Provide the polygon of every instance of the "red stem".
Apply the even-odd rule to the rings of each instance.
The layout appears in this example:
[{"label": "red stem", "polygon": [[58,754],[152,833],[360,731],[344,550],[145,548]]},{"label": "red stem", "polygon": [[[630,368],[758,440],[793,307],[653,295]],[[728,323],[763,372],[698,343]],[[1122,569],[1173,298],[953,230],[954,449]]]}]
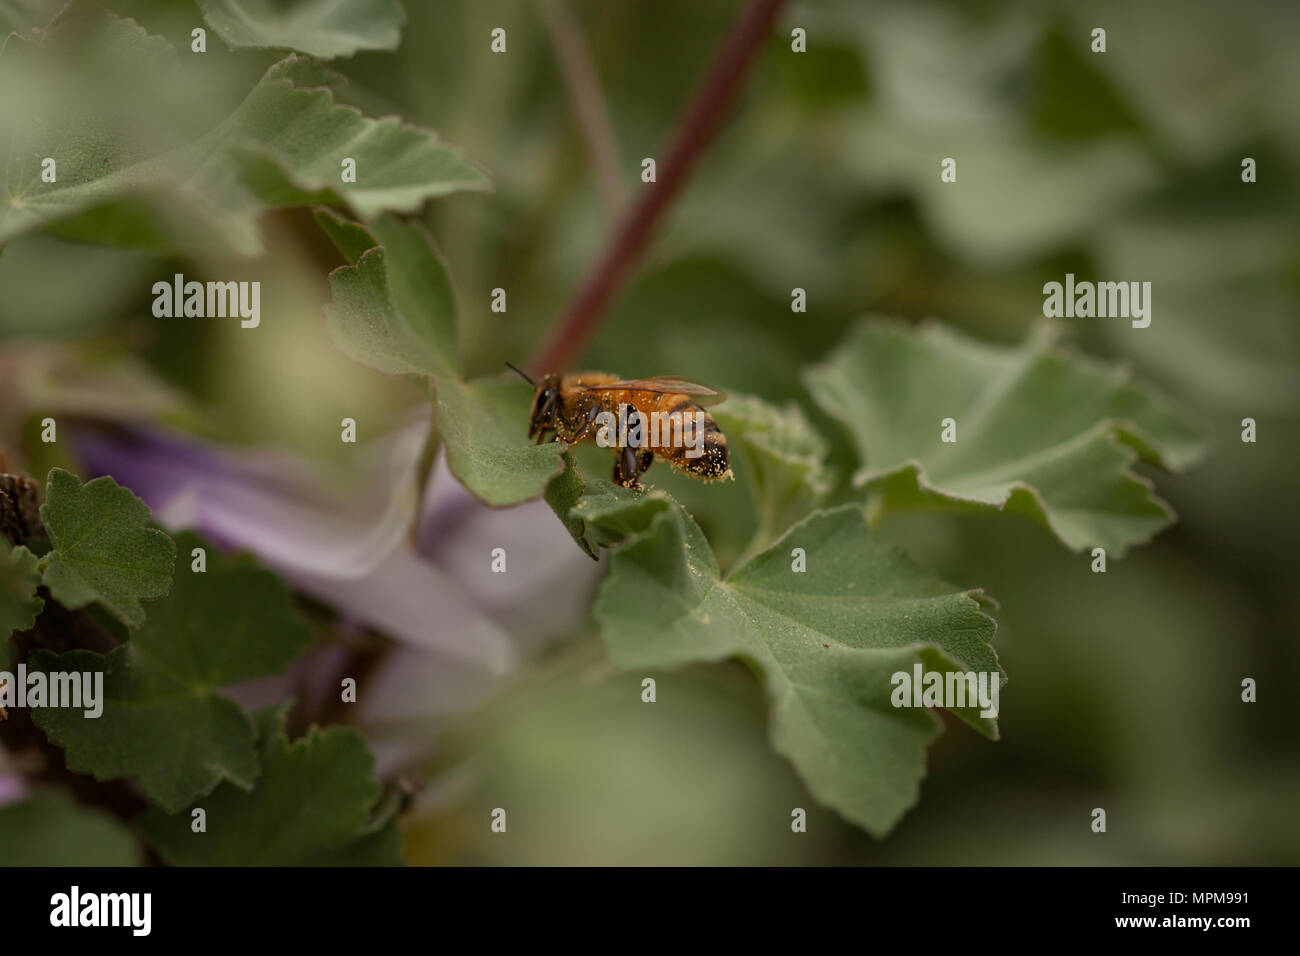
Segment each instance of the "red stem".
[{"label": "red stem", "polygon": [[529,363],[530,371],[539,374],[565,369],[582,351],[634,266],[661,218],[688,178],[693,165],[716,134],[772,26],[788,0],[752,0],[735,19],[726,40],[677,125],[663,162],[657,165],[657,181],[647,186],[616,226],[604,252],[575,296],[548,343]]}]

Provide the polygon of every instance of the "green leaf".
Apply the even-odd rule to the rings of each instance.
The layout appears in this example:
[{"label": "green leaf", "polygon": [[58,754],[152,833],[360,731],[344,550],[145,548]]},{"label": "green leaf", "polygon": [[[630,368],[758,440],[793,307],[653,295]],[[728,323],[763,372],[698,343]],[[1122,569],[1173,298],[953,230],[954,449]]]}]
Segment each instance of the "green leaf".
[{"label": "green leaf", "polygon": [[27,867],[72,866],[133,866],[138,864],[140,855],[135,839],[129,830],[108,814],[81,806],[59,793],[38,793],[20,802],[0,807],[0,866]]},{"label": "green leaf", "polygon": [[[278,207],[323,202],[344,203],[364,219],[385,211],[413,213],[427,200],[460,191],[488,189],[488,182],[482,171],[429,130],[406,124],[394,116],[371,120],[352,107],[335,104],[331,89],[319,86],[320,76],[313,64],[292,55],[272,66],[230,119],[208,139],[229,146],[240,181],[269,206]],[[347,157],[356,161],[356,183],[341,183],[341,161]],[[209,170],[216,181],[225,174],[220,168]]]},{"label": "green leaf", "polygon": [[524,383],[493,375],[466,383],[456,379],[439,380],[437,384],[437,417],[439,429],[446,444],[448,464],[455,476],[482,501],[492,506],[506,506],[537,497],[551,479],[561,471],[561,446],[555,443],[531,444],[526,437],[531,389]]},{"label": "green leaf", "polygon": [[333,0],[225,0],[196,0],[206,22],[233,48],[288,48],[324,58],[348,56],[362,50],[394,50],[399,45],[406,12],[396,0],[349,0],[345,3]]},{"label": "green leaf", "polygon": [[[445,267],[424,227],[385,215],[366,230],[325,210],[317,210],[317,220],[352,264],[335,270],[330,279],[332,300],[325,308],[327,326],[337,346],[355,360],[389,374],[419,374],[442,377],[455,377],[458,363],[455,301]],[[369,246],[361,252],[369,234]]]},{"label": "green leaf", "polygon": [[756,508],[759,525],[751,550],[758,550],[766,546],[788,527],[814,509],[830,491],[835,481],[825,462],[829,443],[813,427],[797,404],[789,402],[780,407],[750,396],[732,394],[712,413],[726,434],[731,452],[744,458],[743,468]]},{"label": "green leaf", "polygon": [[[806,371],[805,383],[819,404],[848,429],[865,464],[854,476],[854,483],[877,493],[882,509],[924,508],[955,512],[1017,512],[1042,523],[1073,551],[1098,545],[1116,554],[1147,540],[1173,520],[1173,510],[1152,492],[1152,484],[1128,468],[1137,458],[1172,471],[1192,464],[1203,451],[1199,437],[1154,397],[1130,384],[1125,371],[1051,349],[1045,335],[1034,336],[1019,348],[983,344],[935,324],[914,331],[891,323],[862,323],[823,363]],[[942,442],[942,421],[956,421],[956,443]]]},{"label": "green leaf", "polygon": [[[59,19],[39,46],[12,36],[0,49],[0,86],[15,93],[0,102],[0,140],[10,144],[0,155],[0,242],[47,226],[70,238],[148,250],[253,255],[263,252],[257,221],[265,208],[325,202],[347,205],[360,217],[373,217],[387,210],[412,213],[427,199],[462,190],[489,188],[485,174],[430,131],[405,124],[396,118],[369,119],[354,108],[337,104],[320,65],[293,55],[273,65],[235,111],[219,123],[192,120],[195,77],[181,69],[175,49],[131,21],[93,7]],[[342,160],[356,161],[356,183],[341,183]],[[57,181],[42,180],[43,158],[57,159]]]},{"label": "green leaf", "polygon": [[[161,37],[151,36],[134,22],[94,8],[58,18],[39,45],[13,35],[0,39],[0,86],[7,94],[0,102],[0,140],[8,147],[0,152],[0,243],[105,203],[156,188],[165,171],[151,161],[179,143],[155,112],[165,112],[167,91],[186,88],[174,50]],[[57,181],[44,183],[42,162],[48,157],[56,160]],[[113,84],[104,83],[104,74],[114,77]]]},{"label": "green leaf", "polygon": [[317,223],[343,256],[349,265],[355,265],[364,253],[379,244],[373,232],[359,223],[349,221],[327,207],[321,206],[313,211]]},{"label": "green leaf", "polygon": [[500,375],[465,382],[459,375],[455,300],[445,267],[423,227],[386,216],[363,228],[321,208],[315,215],[319,224],[349,262],[331,275],[331,302],[325,306],[327,325],[337,346],[355,360],[389,374],[421,374],[433,380],[436,394],[437,425],[453,473],[476,496],[491,506],[512,505],[541,495],[548,480],[560,473],[560,448],[552,444],[535,446],[526,439],[531,392],[526,384]]},{"label": "green leaf", "polygon": [[44,606],[44,600],[37,595],[40,578],[37,559],[26,547],[11,547],[4,538],[0,536],[0,665],[7,665],[4,655],[4,646],[11,632],[31,629]]},{"label": "green leaf", "polygon": [[586,492],[586,484],[570,452],[566,449],[562,457],[564,465],[563,471],[548,482],[544,492],[544,498],[585,553],[594,560],[598,559],[596,548],[587,538],[586,522],[572,511]]},{"label": "green leaf", "polygon": [[150,619],[128,643],[106,656],[80,651],[59,655],[37,650],[29,662],[29,670],[103,672],[103,715],[88,720],[81,709],[45,708],[33,710],[35,723],[66,752],[68,768],[105,780],[135,776],[154,802],[173,812],[226,779],[251,788],[257,773],[253,727],[239,706],[216,692],[220,686],[280,671],[301,653],[313,637],[295,613],[292,595],[279,580],[244,556],[225,557],[188,531],[176,539],[187,559],[197,547],[206,548],[207,570],[195,573],[188,564],[178,574],[170,595],[151,609]]},{"label": "green leaf", "polygon": [[176,865],[400,865],[392,820],[376,831],[370,828],[371,814],[381,792],[372,777],[373,763],[366,745],[355,731],[343,728],[313,729],[304,737],[290,744],[283,728],[287,706],[262,710],[257,716],[261,770],[256,787],[249,793],[225,784],[201,802],[207,816],[207,832],[192,833],[189,814],[169,815],[150,809],[139,819],[142,831],[167,862]]},{"label": "green leaf", "polygon": [[[668,495],[657,490],[637,495],[606,482],[572,509],[586,522],[623,536],[593,609],[611,656],[623,669],[663,668],[738,656],[758,673],[771,705],[770,732],[775,749],[791,760],[817,799],[877,835],[887,832],[915,800],[924,770],[924,747],[940,732],[939,720],[923,709],[891,706],[892,676],[920,664],[926,671],[1001,672],[989,643],[996,625],[981,610],[980,592],[957,590],[928,575],[894,547],[871,540],[861,508],[852,505],[815,513],[724,581],[708,545],[694,520]],[[980,717],[976,706],[954,712],[984,734],[996,738],[996,721]],[[792,550],[803,548],[806,572],[793,571]]]},{"label": "green leaf", "polygon": [[43,581],[53,597],[70,610],[98,601],[116,618],[130,627],[140,627],[146,617],[140,600],[161,597],[169,592],[176,547],[164,532],[148,527],[150,512],[145,503],[107,476],[83,484],[71,473],[55,467],[48,476],[46,495],[40,511],[53,550],[42,559]]}]

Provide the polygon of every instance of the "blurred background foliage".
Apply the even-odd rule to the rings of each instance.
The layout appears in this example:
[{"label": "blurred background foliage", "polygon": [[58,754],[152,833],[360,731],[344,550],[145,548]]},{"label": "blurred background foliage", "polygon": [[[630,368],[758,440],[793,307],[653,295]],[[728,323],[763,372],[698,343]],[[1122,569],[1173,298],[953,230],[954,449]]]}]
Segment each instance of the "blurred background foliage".
[{"label": "blurred background foliage", "polygon": [[[891,516],[878,529],[956,585],[983,588],[999,600],[997,650],[1007,674],[999,744],[953,724],[932,748],[919,803],[887,840],[874,841],[816,805],[766,742],[760,689],[732,663],[658,675],[658,703],[640,704],[640,675],[611,673],[587,622],[537,657],[492,703],[449,725],[446,744],[404,825],[412,863],[775,863],[1272,864],[1300,862],[1300,741],[1293,712],[1299,680],[1295,451],[1300,434],[1300,148],[1299,8],[1287,2],[804,2],[789,10],[732,115],[581,364],[630,375],[678,374],[802,407],[828,438],[841,476],[854,467],[846,436],[810,402],[797,377],[865,313],[943,320],[989,340],[1017,341],[1042,318],[1042,283],[1063,278],[1152,282],[1152,326],[1102,319],[1066,320],[1079,349],[1126,362],[1200,420],[1213,445],[1207,461],[1186,475],[1159,479],[1181,522],[1101,575],[1023,519]],[[265,216],[262,258],[166,257],[36,235],[9,242],[0,258],[0,445],[23,450],[33,473],[52,463],[32,431],[38,410],[114,408],[118,418],[168,422],[228,443],[271,444],[312,456],[324,471],[347,469],[335,425],[346,414],[379,432],[422,398],[418,388],[351,363],[328,342],[320,311],[337,258],[304,212]],[[459,302],[464,369],[476,375],[532,354],[603,246],[610,223],[536,2],[410,1],[400,50],[340,60],[340,100],[435,129],[489,171],[495,190],[430,202],[424,217],[449,264]],[[656,155],[730,20],[735,4],[671,0],[571,1],[607,101],[626,195],[639,188],[640,158]],[[107,5],[177,45],[183,86],[161,99],[154,129],[182,129],[227,115],[276,56],[229,50],[210,32],[206,56],[187,53],[198,14],[189,3],[116,0]],[[254,334],[220,321],[154,320],[150,285],[173,274],[262,279],[264,323]],[[714,487],[654,474],[699,520],[725,567],[746,547],[754,525],[743,482]],[[0,27],[18,29],[30,3],[0,3]],[[509,808],[508,836],[487,831],[492,808]],[[809,809],[808,834],[789,832],[793,806]],[[490,53],[489,31],[508,28],[508,54]],[[957,158],[958,183],[940,183],[939,161]],[[808,53],[790,53],[792,27],[808,30]],[[1260,423],[1256,445],[1239,441],[1244,416]],[[1242,678],[1258,680],[1259,703],[1240,702]],[[1258,160],[1258,183],[1241,183],[1242,157]],[[1090,832],[1092,808],[1108,810],[1108,833]],[[1091,29],[1107,29],[1107,53],[1089,52]],[[792,288],[807,290],[808,313],[790,313]],[[489,311],[492,289],[508,291],[507,313]],[[608,459],[592,453],[582,463],[604,476]]]}]

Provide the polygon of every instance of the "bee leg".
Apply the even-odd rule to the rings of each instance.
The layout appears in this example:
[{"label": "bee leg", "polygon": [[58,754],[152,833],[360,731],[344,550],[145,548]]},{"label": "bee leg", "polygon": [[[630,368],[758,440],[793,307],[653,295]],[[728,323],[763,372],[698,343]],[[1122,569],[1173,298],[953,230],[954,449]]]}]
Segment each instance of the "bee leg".
[{"label": "bee leg", "polygon": [[633,489],[639,489],[637,458],[635,449],[630,446],[624,446],[615,462],[613,476],[613,481],[623,487]]},{"label": "bee leg", "polygon": [[575,444],[582,440],[591,429],[602,410],[601,406],[597,404],[593,404],[588,410],[583,424],[580,430],[570,439],[566,441],[566,444],[571,445]]}]

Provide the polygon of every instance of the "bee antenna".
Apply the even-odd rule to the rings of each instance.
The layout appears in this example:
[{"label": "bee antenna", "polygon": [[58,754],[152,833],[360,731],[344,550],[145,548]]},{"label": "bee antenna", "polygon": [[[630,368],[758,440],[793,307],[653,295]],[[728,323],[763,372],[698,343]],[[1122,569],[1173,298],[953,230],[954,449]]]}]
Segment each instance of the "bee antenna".
[{"label": "bee antenna", "polygon": [[535,381],[511,363],[505,362],[504,364],[531,385],[536,387]]}]

